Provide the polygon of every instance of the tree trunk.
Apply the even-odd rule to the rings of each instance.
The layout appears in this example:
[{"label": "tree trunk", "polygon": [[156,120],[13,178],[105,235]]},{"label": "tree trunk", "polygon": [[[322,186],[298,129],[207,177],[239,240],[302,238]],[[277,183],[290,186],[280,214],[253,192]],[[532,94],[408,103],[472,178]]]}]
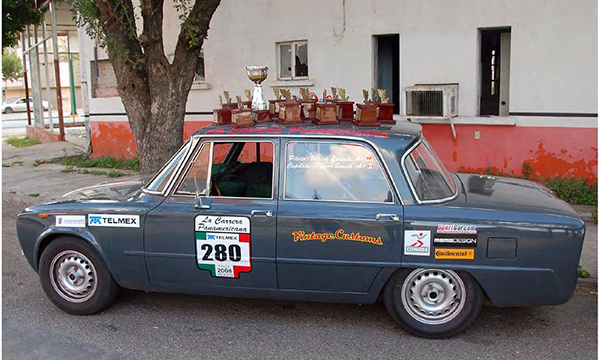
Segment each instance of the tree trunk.
[{"label": "tree trunk", "polygon": [[143,30],[141,35],[137,36],[133,0],[94,0],[103,28],[110,57],[117,80],[119,94],[124,105],[135,140],[141,173],[153,173],[159,170],[172,155],[179,149],[182,143],[186,103],[194,77],[199,55],[203,42],[207,35],[211,18],[221,0],[196,0],[181,26],[172,64],[165,55],[163,43],[163,12],[164,0],[140,0],[140,8],[143,19]]}]

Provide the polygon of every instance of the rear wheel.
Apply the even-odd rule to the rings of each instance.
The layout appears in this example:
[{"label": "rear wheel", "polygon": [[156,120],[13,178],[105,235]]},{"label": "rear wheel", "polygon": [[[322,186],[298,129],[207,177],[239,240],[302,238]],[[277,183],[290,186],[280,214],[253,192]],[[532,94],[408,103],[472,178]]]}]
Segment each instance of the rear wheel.
[{"label": "rear wheel", "polygon": [[464,331],[474,323],[481,309],[483,302],[483,293],[477,281],[468,273],[449,270],[420,268],[422,269],[406,269],[398,271],[389,281],[384,292],[384,298],[386,307],[391,316],[407,331],[418,336],[432,338],[444,338],[454,336]]},{"label": "rear wheel", "polygon": [[65,236],[54,240],[45,248],[41,256],[38,270],[43,290],[51,301],[60,309],[70,314],[83,315],[93,314],[102,310],[112,303],[116,295],[117,286],[103,261],[91,245],[78,238]]},{"label": "rear wheel", "polygon": [[13,109],[10,107],[6,107],[4,111],[4,113],[8,114],[13,113]]}]

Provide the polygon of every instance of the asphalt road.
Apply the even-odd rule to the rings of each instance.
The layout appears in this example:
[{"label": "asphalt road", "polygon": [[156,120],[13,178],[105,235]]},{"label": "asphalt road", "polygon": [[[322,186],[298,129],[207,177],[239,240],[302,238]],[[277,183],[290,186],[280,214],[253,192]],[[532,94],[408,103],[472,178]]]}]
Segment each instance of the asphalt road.
[{"label": "asphalt road", "polygon": [[484,308],[476,325],[466,333],[450,340],[430,340],[413,337],[405,333],[390,319],[381,303],[374,305],[352,305],[223,298],[122,291],[113,306],[95,316],[74,316],[63,313],[52,305],[42,292],[37,276],[21,254],[16,236],[15,216],[28,203],[4,193],[2,213],[2,300],[3,355],[5,359],[306,359],[491,359],[597,359],[597,287],[589,285],[580,285],[572,299],[565,305],[540,308]]}]

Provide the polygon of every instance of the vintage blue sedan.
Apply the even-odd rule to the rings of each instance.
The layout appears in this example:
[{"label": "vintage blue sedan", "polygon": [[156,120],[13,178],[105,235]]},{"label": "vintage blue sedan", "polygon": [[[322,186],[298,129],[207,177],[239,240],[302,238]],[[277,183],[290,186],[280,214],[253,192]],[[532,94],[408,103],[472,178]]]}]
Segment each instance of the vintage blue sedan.
[{"label": "vintage blue sedan", "polygon": [[350,125],[318,126],[264,124],[246,128],[211,126],[198,131],[152,179],[133,178],[72,191],[60,201],[26,208],[17,218],[18,238],[28,262],[39,275],[44,292],[55,305],[69,314],[94,314],[111,304],[119,287],[147,291],[371,304],[382,298],[390,315],[407,331],[418,336],[438,338],[456,335],[473,324],[486,298],[495,306],[535,306],[560,304],[568,301],[574,292],[585,229],[584,222],[571,207],[545,187],[534,182],[509,178],[449,173],[422,135],[421,126],[409,123],[371,128]]}]

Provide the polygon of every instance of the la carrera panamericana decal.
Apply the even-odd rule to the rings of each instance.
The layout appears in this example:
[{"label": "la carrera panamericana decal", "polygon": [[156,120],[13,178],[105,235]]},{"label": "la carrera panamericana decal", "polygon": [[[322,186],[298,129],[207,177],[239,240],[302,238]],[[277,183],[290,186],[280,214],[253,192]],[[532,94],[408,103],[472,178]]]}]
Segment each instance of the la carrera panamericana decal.
[{"label": "la carrera panamericana decal", "polygon": [[429,256],[431,247],[431,232],[422,230],[406,230],[404,233],[404,255]]},{"label": "la carrera panamericana decal", "polygon": [[195,236],[197,260],[197,265],[199,269],[207,270],[211,272],[212,276],[217,277],[239,278],[239,274],[243,272],[250,272],[252,268],[251,259],[251,244],[250,219],[245,217],[223,216],[214,216],[198,215],[195,219]]}]

